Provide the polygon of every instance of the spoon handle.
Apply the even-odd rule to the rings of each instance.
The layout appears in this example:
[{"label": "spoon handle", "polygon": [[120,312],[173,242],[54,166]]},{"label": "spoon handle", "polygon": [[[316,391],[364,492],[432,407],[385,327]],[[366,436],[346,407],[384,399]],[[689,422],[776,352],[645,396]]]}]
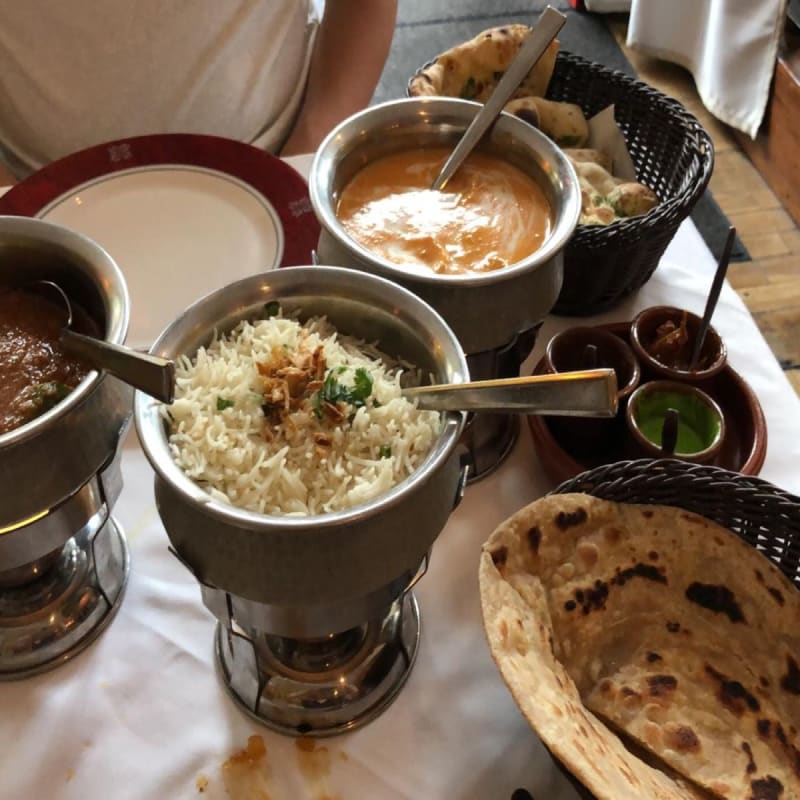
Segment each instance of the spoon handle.
[{"label": "spoon handle", "polygon": [[159,357],[137,352],[133,353],[126,348],[101,340],[85,336],[65,328],[61,335],[61,342],[67,352],[86,361],[96,367],[105,370],[125,382],[165,403],[170,403],[174,400],[175,370],[173,362]]},{"label": "spoon handle", "polygon": [[566,22],[567,17],[548,5],[521,46],[515,58],[482,108],[475,117],[447,160],[432,186],[432,190],[441,190],[460,166],[501,111],[525,77],[542,55]]},{"label": "spoon handle", "polygon": [[614,370],[604,368],[591,370],[516,378],[491,380],[459,384],[416,387],[403,390],[403,397],[416,401],[419,408],[444,411],[469,411],[538,414],[590,417],[614,417],[617,411],[617,382]]},{"label": "spoon handle", "polygon": [[690,369],[696,365],[701,354],[706,335],[727,273],[730,257],[736,236],[736,228],[731,225],[726,241],[712,284],[696,339],[690,362]]}]

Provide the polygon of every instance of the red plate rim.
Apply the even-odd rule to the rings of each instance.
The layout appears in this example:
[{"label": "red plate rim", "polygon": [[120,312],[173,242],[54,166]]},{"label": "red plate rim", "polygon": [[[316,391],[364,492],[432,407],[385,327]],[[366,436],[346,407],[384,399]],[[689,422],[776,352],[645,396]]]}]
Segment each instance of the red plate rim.
[{"label": "red plate rim", "polygon": [[199,134],[155,134],[122,139],[97,145],[64,157],[44,167],[14,186],[0,198],[0,214],[27,216],[35,216],[57,198],[91,180],[138,168],[159,165],[194,166],[223,173],[241,180],[260,194],[275,208],[284,232],[284,251],[279,267],[303,265],[310,265],[312,252],[317,245],[320,228],[311,206],[306,181],[293,167],[271,154],[248,144],[222,137]]}]

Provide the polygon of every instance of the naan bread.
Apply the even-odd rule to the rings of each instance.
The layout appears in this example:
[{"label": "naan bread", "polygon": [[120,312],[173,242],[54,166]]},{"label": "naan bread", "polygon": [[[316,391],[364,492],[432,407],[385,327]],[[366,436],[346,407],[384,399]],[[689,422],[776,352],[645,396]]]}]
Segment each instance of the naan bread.
[{"label": "naan bread", "polygon": [[[522,711],[549,747],[600,800],[700,797],[696,785],[718,797],[734,800],[793,800],[800,797],[800,594],[773,564],[731,532],[699,516],[668,507],[615,504],[584,495],[554,495],[531,504],[501,525],[484,546],[479,570],[485,628],[494,659]],[[618,729],[666,766],[664,771],[650,766],[627,750],[611,729]],[[670,777],[677,773],[693,784]]]},{"label": "naan bread", "polygon": [[[595,162],[588,154],[597,152],[585,148],[590,139],[589,125],[579,105],[544,99],[555,65],[559,44],[556,39],[550,46],[503,109],[536,127],[563,148],[575,148],[581,157],[571,159],[578,170],[582,192],[581,225],[607,225],[618,219],[645,214],[659,203],[654,191],[641,184],[624,182],[611,174],[611,165],[607,157]],[[471,40],[447,50],[415,75],[409,83],[409,95],[414,96],[446,96],[486,102],[531,29],[527,25],[513,24],[486,30]],[[578,168],[579,164],[587,164],[586,175]],[[602,183],[603,189],[597,189],[597,182]]]},{"label": "naan bread", "polygon": [[581,190],[581,224],[608,224],[616,219],[640,215],[648,212],[658,204],[658,198],[652,190],[640,183],[624,181],[612,175],[608,156],[600,151],[589,148],[564,150],[572,163],[577,173]]},{"label": "naan bread", "polygon": [[[436,58],[429,66],[419,71],[409,83],[410,96],[448,96],[485,102],[501,77],[516,55],[522,42],[531,29],[527,25],[514,24],[484,31],[473,39],[449,49]],[[543,97],[554,68],[559,42],[554,40],[515,93],[515,97],[530,96]]]},{"label": "naan bread", "polygon": [[562,147],[582,147],[589,141],[589,127],[581,108],[575,104],[548,100],[538,97],[522,97],[510,101],[504,106],[504,110],[522,119],[537,128]]},{"label": "naan bread", "polygon": [[592,163],[597,164],[609,173],[612,173],[612,160],[610,155],[604,151],[594,148],[565,148],[564,152],[573,164],[586,163]]}]

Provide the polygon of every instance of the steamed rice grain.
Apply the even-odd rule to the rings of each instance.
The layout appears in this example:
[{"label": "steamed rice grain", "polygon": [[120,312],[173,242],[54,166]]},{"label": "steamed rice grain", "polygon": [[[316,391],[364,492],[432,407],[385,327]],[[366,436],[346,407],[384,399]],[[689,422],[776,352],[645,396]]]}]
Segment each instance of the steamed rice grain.
[{"label": "steamed rice grain", "polygon": [[[183,356],[176,364],[176,400],[165,411],[170,426],[169,447],[178,466],[217,499],[250,511],[267,514],[315,515],[347,509],[367,502],[388,491],[419,467],[441,432],[438,412],[422,411],[401,396],[402,366],[391,362],[368,345],[338,334],[324,318],[314,318],[302,325],[296,320],[278,315],[263,320],[243,321],[226,336],[216,337],[192,359]],[[328,375],[347,390],[366,374],[371,380],[371,391],[362,404],[343,401],[321,413],[318,396],[279,416],[265,404],[265,381],[258,367],[268,361],[321,348]],[[341,412],[341,420],[330,418]]]}]

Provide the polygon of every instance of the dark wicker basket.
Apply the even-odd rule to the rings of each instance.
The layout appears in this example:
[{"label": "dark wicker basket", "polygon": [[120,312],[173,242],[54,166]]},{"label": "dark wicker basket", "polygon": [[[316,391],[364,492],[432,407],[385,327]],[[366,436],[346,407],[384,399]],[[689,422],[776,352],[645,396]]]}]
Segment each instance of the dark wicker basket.
[{"label": "dark wicker basket", "polygon": [[[782,490],[761,479],[742,475],[716,467],[695,465],[672,459],[619,462],[587,471],[560,485],[552,493],[582,492],[610,501],[643,504],[672,505],[704,516],[731,530],[769,557],[800,590],[800,498]],[[557,764],[585,800],[595,800],[594,795],[576,781],[569,771],[556,760]]]},{"label": "dark wicker basket", "polygon": [[553,312],[570,315],[594,314],[610,308],[644,284],[654,272],[665,249],[706,188],[713,170],[714,154],[712,141],[697,119],[679,103],[642,82],[574,55],[560,52],[548,89],[548,98],[578,104],[589,118],[610,104],[615,104],[615,118],[624,135],[639,181],[652,189],[660,199],[659,205],[646,215],[616,221],[607,226],[579,225],[565,252],[564,285]]},{"label": "dark wicker basket", "polygon": [[562,51],[558,55],[547,93],[548,98],[578,104],[588,118],[614,103],[616,120],[624,135],[639,181],[651,188],[659,198],[659,205],[646,215],[618,220],[608,225],[579,225],[565,250],[564,283],[553,312],[558,314],[584,316],[607,310],[644,284],[654,272],[665,249],[706,188],[713,170],[714,154],[712,141],[697,119],[675,100],[626,74]]},{"label": "dark wicker basket", "polygon": [[696,465],[673,459],[645,460],[619,462],[587,471],[560,485],[552,493],[583,492],[611,501],[644,504],[673,505],[701,515],[731,530],[769,557],[800,590],[800,498],[778,488],[764,480],[711,466]]}]

